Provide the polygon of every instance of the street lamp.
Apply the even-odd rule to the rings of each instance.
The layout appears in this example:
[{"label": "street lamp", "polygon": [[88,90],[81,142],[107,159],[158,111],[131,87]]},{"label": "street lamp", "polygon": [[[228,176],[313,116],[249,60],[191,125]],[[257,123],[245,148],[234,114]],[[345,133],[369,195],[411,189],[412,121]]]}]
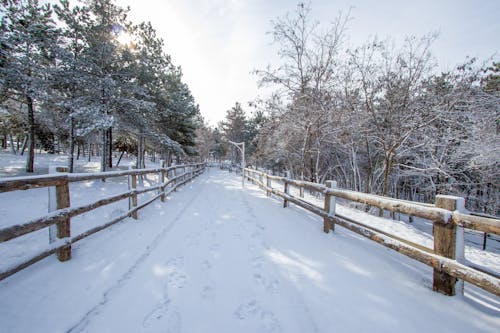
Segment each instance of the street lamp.
[{"label": "street lamp", "polygon": [[238,148],[242,154],[242,187],[244,187],[244,170],[246,166],[245,161],[245,142],[237,143],[230,141],[229,142]]}]

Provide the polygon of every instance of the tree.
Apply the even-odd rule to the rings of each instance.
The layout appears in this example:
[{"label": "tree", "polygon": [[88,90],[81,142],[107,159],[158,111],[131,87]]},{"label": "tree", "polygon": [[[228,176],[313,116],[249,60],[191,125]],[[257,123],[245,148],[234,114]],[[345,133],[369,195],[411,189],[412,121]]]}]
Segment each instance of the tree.
[{"label": "tree", "polygon": [[91,25],[90,15],[88,7],[75,6],[71,8],[68,0],[61,0],[59,5],[55,5],[54,9],[58,19],[64,25],[61,34],[57,65],[54,69],[50,78],[52,91],[48,108],[53,109],[52,116],[60,119],[56,123],[67,132],[69,144],[68,163],[69,172],[73,172],[75,144],[77,130],[81,136],[87,134],[94,120],[92,113],[87,112],[90,102],[87,98],[87,93],[91,90],[94,83],[94,77],[90,75],[92,61],[84,55],[89,46],[88,36]]},{"label": "tree", "polygon": [[422,88],[421,86],[432,68],[433,64],[429,48],[437,36],[433,34],[419,39],[411,37],[407,38],[402,48],[398,50],[394,48],[387,42],[372,41],[351,53],[351,63],[356,71],[362,98],[361,110],[370,120],[370,129],[366,132],[376,149],[380,150],[383,158],[383,182],[381,194],[386,196],[389,192],[390,180],[394,165],[401,153],[414,150],[410,137],[433,121],[434,115],[420,103],[419,95]]},{"label": "tree", "polygon": [[302,179],[307,179],[311,181],[318,181],[329,171],[324,162],[324,147],[331,141],[336,129],[337,116],[334,97],[335,93],[335,85],[338,76],[339,52],[345,36],[345,29],[350,16],[340,13],[323,33],[319,28],[319,23],[310,21],[310,6],[299,3],[294,17],[288,15],[278,19],[274,23],[272,34],[275,42],[279,48],[278,53],[283,62],[279,67],[256,71],[262,85],[276,84],[279,88],[280,93],[286,97],[288,103],[282,111],[276,124],[286,127],[281,130],[288,133],[284,138],[290,140],[283,147],[288,151],[281,154],[287,158],[292,159],[287,163],[293,166]]},{"label": "tree", "polygon": [[44,100],[46,90],[45,79],[48,74],[48,69],[53,65],[56,53],[55,46],[57,46],[58,31],[52,18],[52,10],[50,4],[40,5],[37,0],[5,0],[4,5],[4,15],[1,20],[1,36],[0,44],[7,47],[3,48],[3,59],[0,74],[3,94],[9,98],[26,104],[27,108],[28,145],[28,153],[26,165],[26,172],[34,172],[35,132],[36,128],[35,117],[37,100]]},{"label": "tree", "polygon": [[[245,113],[242,108],[240,103],[236,102],[234,106],[229,110],[227,110],[225,120],[219,123],[219,127],[222,134],[223,134],[226,141],[231,141],[237,143],[244,142],[247,138],[248,122]],[[237,154],[236,147],[232,146],[231,151],[234,159],[238,164],[242,156]]]}]

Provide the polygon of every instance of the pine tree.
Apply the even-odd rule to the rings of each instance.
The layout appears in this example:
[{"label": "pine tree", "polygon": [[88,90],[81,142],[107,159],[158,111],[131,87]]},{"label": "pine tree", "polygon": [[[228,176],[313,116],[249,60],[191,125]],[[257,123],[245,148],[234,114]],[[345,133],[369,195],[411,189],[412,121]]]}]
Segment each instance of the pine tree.
[{"label": "pine tree", "polygon": [[5,0],[4,5],[4,15],[1,20],[1,24],[2,66],[0,66],[0,81],[3,93],[9,98],[19,101],[27,106],[27,124],[29,137],[26,167],[26,172],[34,172],[35,129],[35,118],[37,101],[46,99],[46,78],[48,74],[48,70],[54,63],[57,43],[58,31],[52,18],[52,10],[49,4],[40,5],[37,0],[18,1],[14,0]]},{"label": "pine tree", "polygon": [[87,93],[95,83],[90,73],[92,62],[85,56],[84,52],[89,46],[87,39],[91,22],[88,8],[78,6],[70,7],[69,1],[61,0],[59,5],[55,5],[54,9],[60,22],[64,24],[61,35],[57,66],[53,71],[51,77],[52,93],[50,107],[53,111],[53,117],[61,119],[57,123],[67,131],[69,144],[68,161],[69,172],[73,172],[75,143],[77,132],[84,136],[88,130],[88,126],[93,123],[93,114],[86,112],[90,101],[87,97]]}]

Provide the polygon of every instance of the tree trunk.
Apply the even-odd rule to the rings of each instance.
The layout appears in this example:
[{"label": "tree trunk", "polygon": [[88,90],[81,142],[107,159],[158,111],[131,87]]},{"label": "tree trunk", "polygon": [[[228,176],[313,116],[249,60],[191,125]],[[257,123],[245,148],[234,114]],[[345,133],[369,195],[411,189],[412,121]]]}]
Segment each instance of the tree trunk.
[{"label": "tree trunk", "polygon": [[79,160],[81,153],[81,146],[78,142],[76,146],[77,152],[76,160]]},{"label": "tree trunk", "polygon": [[112,146],[112,129],[111,127],[107,130],[108,148],[108,152],[107,150],[108,155],[108,159],[107,164],[109,168],[111,168],[113,167],[112,162],[112,155],[113,151]]},{"label": "tree trunk", "polygon": [[11,151],[14,155],[17,155],[17,151],[15,147],[13,139],[11,134],[8,135],[10,143]]},{"label": "tree trunk", "polygon": [[34,112],[34,108],[33,99],[29,96],[27,96],[28,118],[29,135],[28,154],[26,162],[26,172],[30,173],[34,172],[34,161],[35,139],[35,127]]},{"label": "tree trunk", "polygon": [[143,155],[142,151],[143,149],[142,145],[143,143],[142,136],[140,133],[137,138],[137,154],[136,167],[137,169],[141,169],[142,165],[142,161]]},{"label": "tree trunk", "polygon": [[73,116],[70,116],[69,133],[69,144],[68,165],[68,172],[73,174],[74,170],[74,120]]},{"label": "tree trunk", "polygon": [[368,138],[365,138],[367,156],[368,158],[368,167],[366,183],[366,193],[372,193],[373,189],[372,185],[373,181],[373,175],[374,171],[370,147],[369,143]]},{"label": "tree trunk", "polygon": [[25,136],[23,140],[23,142],[20,149],[20,155],[23,156],[26,149],[28,140],[28,136]]},{"label": "tree trunk", "polygon": [[118,167],[123,156],[125,152],[126,151],[122,151],[117,162],[116,166],[118,169]]},{"label": "tree trunk", "polygon": [[106,129],[102,129],[101,134],[101,172],[105,172],[106,170],[106,160],[107,152],[106,154],[107,146],[107,136]]},{"label": "tree trunk", "polygon": [[388,154],[390,155],[385,158],[385,162],[384,179],[382,196],[387,196],[389,184],[389,177],[392,171],[392,163],[393,158],[391,153]]}]

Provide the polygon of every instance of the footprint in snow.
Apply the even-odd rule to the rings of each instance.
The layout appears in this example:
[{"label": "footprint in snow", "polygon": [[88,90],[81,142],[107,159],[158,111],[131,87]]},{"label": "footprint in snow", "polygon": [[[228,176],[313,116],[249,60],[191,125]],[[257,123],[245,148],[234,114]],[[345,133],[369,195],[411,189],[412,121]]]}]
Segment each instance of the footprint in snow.
[{"label": "footprint in snow", "polygon": [[256,300],[252,299],[252,300],[240,305],[235,312],[235,315],[238,319],[243,320],[248,318],[249,317],[254,316],[258,313],[260,309],[258,305]]},{"label": "footprint in snow", "polygon": [[201,293],[201,297],[206,300],[213,300],[215,295],[215,290],[213,286],[209,285],[205,285],[202,289]]},{"label": "footprint in snow", "polygon": [[204,260],[201,265],[201,268],[205,271],[209,271],[212,267],[212,265],[210,261],[206,260]]},{"label": "footprint in snow", "polygon": [[260,307],[255,299],[249,301],[240,305],[235,312],[235,316],[242,321],[248,319],[256,319],[260,322],[262,329],[261,331],[274,333],[281,332],[281,326],[279,322],[272,311],[268,311],[264,310]]},{"label": "footprint in snow", "polygon": [[179,257],[172,258],[166,261],[165,264],[168,267],[177,268],[183,266],[184,262],[184,257],[182,256],[177,256]]},{"label": "footprint in snow", "polygon": [[152,326],[157,322],[161,320],[168,312],[168,307],[170,303],[170,302],[169,298],[167,300],[163,302],[158,306],[155,308],[144,317],[142,325],[144,328],[148,328]]},{"label": "footprint in snow", "polygon": [[187,281],[187,276],[183,273],[182,272],[174,271],[168,275],[168,286],[172,288],[177,288],[179,289],[184,287]]},{"label": "footprint in snow", "polygon": [[279,285],[279,281],[275,279],[270,281],[269,281],[265,278],[259,273],[255,273],[253,276],[255,282],[263,287],[266,291],[267,292],[271,294],[276,294],[278,293]]}]

